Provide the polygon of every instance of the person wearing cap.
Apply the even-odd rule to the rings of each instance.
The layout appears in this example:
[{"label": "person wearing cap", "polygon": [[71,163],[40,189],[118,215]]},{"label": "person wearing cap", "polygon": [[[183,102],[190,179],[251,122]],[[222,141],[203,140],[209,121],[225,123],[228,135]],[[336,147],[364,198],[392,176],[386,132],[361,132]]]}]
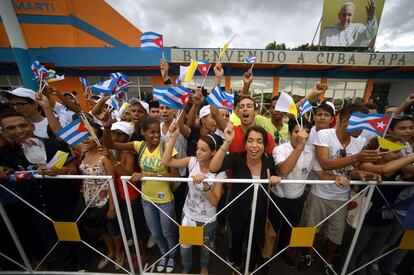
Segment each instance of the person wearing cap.
[{"label": "person wearing cap", "polygon": [[30,122],[34,124],[35,128],[34,133],[35,136],[45,138],[49,138],[48,129],[48,119],[42,115],[39,109],[39,105],[36,100],[36,95],[35,91],[26,88],[20,87],[10,91],[3,91],[6,93],[5,95],[8,100],[8,104],[12,107],[18,112],[22,114],[27,117]]},{"label": "person wearing cap", "polygon": [[158,101],[150,101],[149,104],[149,116],[154,118],[160,121],[160,103],[159,105]]},{"label": "person wearing cap", "polygon": [[143,140],[143,138],[141,134],[141,125],[140,125],[143,120],[143,119],[147,117],[149,113],[149,104],[144,101],[142,101],[137,98],[132,98],[129,102],[131,108],[132,120],[133,124],[134,122],[134,132],[133,139],[136,140]]},{"label": "person wearing cap", "polygon": [[[113,150],[108,150],[107,155],[113,165],[114,171],[118,177],[117,178],[118,185],[117,185],[122,218],[127,236],[127,239],[132,239],[132,233],[126,205],[126,198],[123,187],[122,181],[118,176],[129,176],[136,170],[136,160],[135,155],[127,151]],[[141,202],[139,194],[132,186],[128,184],[127,189],[131,204],[140,249],[142,262],[147,262],[149,259],[149,252],[146,245],[146,238],[149,234],[147,229]],[[111,127],[111,137],[114,142],[124,143],[128,142],[134,133],[133,127],[129,122],[123,121],[115,122]]]},{"label": "person wearing cap", "polygon": [[368,47],[371,43],[372,39],[376,36],[378,29],[378,23],[375,16],[375,10],[376,8],[374,0],[369,0],[366,6],[367,20],[367,24],[357,23],[352,22],[356,9],[355,4],[351,2],[347,2],[342,5],[338,14],[339,22],[333,25],[330,25],[324,28],[321,34],[320,45],[325,46]]}]

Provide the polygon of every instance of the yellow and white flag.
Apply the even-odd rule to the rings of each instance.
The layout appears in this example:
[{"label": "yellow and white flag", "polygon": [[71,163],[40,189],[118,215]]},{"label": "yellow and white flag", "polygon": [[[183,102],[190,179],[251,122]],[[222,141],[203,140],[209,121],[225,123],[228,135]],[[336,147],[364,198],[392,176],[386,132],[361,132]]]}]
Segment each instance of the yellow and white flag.
[{"label": "yellow and white flag", "polygon": [[188,82],[187,83],[191,81],[194,75],[196,70],[197,70],[198,62],[194,60],[191,60],[190,66],[189,66],[184,79],[184,82]]},{"label": "yellow and white flag", "polygon": [[293,98],[286,93],[284,92],[280,92],[280,95],[275,107],[275,110],[292,114],[296,118],[298,117],[298,113],[295,102],[294,102]]},{"label": "yellow and white flag", "polygon": [[378,138],[379,146],[383,149],[390,151],[398,151],[403,149],[407,147],[398,143],[392,142],[384,138],[378,136]]},{"label": "yellow and white flag", "polygon": [[224,44],[222,49],[220,50],[219,57],[220,58],[222,57],[224,53],[228,48],[230,44],[234,39],[236,36],[236,34],[235,34],[229,39],[231,40],[229,40]]},{"label": "yellow and white flag", "polygon": [[50,167],[55,167],[59,169],[61,169],[64,165],[69,155],[69,153],[65,152],[58,150],[55,155],[50,161],[47,165],[47,167],[52,168]]}]

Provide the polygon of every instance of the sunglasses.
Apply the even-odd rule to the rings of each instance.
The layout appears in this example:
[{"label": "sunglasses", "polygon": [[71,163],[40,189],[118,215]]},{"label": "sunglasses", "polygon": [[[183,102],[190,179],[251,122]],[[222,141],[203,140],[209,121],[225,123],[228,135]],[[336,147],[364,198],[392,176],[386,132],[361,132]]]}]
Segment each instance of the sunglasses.
[{"label": "sunglasses", "polygon": [[280,141],[280,136],[278,131],[275,131],[274,134],[274,140],[276,145],[278,145]]},{"label": "sunglasses", "polygon": [[339,150],[340,157],[343,158],[347,157],[347,154],[346,149],[343,148]]}]

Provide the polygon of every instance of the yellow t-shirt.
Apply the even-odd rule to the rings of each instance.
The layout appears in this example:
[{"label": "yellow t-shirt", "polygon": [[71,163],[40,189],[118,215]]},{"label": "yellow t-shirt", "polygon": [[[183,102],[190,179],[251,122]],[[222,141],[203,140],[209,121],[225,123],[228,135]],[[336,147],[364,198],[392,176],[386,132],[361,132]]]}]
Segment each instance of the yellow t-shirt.
[{"label": "yellow t-shirt", "polygon": [[[142,192],[143,194],[142,199],[149,201],[150,200],[156,203],[167,203],[173,201],[173,195],[170,186],[169,182],[163,181],[142,181]],[[167,167],[162,164],[161,143],[153,152],[149,152],[148,147],[145,148],[139,161],[139,165],[141,169],[142,173],[155,173],[159,174],[164,175],[168,172]],[[143,141],[134,141],[134,148],[137,154]],[[174,147],[172,154],[172,156],[176,156],[177,152]]]}]

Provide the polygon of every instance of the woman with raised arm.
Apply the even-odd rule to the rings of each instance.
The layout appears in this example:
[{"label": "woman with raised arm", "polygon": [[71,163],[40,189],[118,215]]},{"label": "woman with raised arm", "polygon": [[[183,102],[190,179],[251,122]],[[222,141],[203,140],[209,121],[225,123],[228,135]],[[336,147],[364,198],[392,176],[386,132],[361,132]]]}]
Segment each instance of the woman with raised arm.
[{"label": "woman with raised arm", "polygon": [[[187,226],[204,226],[204,245],[214,250],[217,223],[216,214],[216,208],[223,192],[223,188],[222,183],[214,182],[203,182],[205,178],[222,179],[226,177],[224,172],[216,174],[209,171],[209,165],[211,160],[222,142],[221,138],[214,134],[208,134],[200,137],[197,144],[196,156],[192,156],[179,159],[175,159],[171,158],[175,142],[179,134],[179,130],[175,123],[170,129],[170,139],[166,147],[162,160],[164,165],[174,168],[188,168],[189,176],[194,180],[188,183],[189,189],[183,209],[182,225]],[[187,273],[191,272],[192,266],[192,246],[181,245],[181,252],[183,268],[183,273]],[[200,274],[208,274],[209,250],[203,247],[201,249],[200,263],[201,269]]]},{"label": "woman with raised arm", "polygon": [[[177,243],[177,235],[175,226],[172,220],[175,216],[174,199],[169,182],[165,181],[142,181],[142,202],[145,218],[152,235],[156,241],[161,253],[164,257],[158,262],[156,270],[159,272],[165,271],[170,274],[175,268],[175,263],[176,249],[171,250]],[[159,176],[174,177],[179,175],[177,169],[169,168],[162,164],[161,158],[166,145],[160,141],[160,125],[158,120],[148,117],[143,119],[141,126],[141,133],[145,141],[135,141],[124,143],[113,142],[111,138],[111,129],[112,121],[109,112],[106,112],[101,120],[104,127],[104,145],[110,149],[129,151],[136,152],[138,164],[141,169],[141,173],[133,173],[131,177],[131,181],[140,181],[143,176],[150,176],[154,177]],[[175,156],[177,153],[174,149],[171,155]],[[159,209],[163,209],[164,213],[160,213]]]},{"label": "woman with raised arm", "polygon": [[[245,145],[245,152],[227,154],[230,144],[234,138],[234,134],[233,125],[228,124],[224,132],[225,138],[224,143],[216,153],[210,163],[209,168],[213,173],[231,170],[233,178],[244,179],[269,179],[270,184],[278,184],[281,179],[277,174],[273,157],[264,152],[267,144],[267,133],[262,127],[256,126],[251,127],[246,131],[244,143]],[[228,207],[228,220],[232,234],[231,242],[232,244],[232,255],[234,259],[236,269],[241,270],[243,261],[243,242],[245,235],[249,231],[253,196],[253,187],[242,194],[240,194],[250,187],[251,183],[237,183],[232,186],[230,193],[230,201],[234,200],[237,196],[242,195]],[[267,197],[263,190],[259,190],[258,195],[250,260],[249,265],[249,271],[255,270],[259,255],[260,247],[264,239],[264,232],[266,215]]]}]

